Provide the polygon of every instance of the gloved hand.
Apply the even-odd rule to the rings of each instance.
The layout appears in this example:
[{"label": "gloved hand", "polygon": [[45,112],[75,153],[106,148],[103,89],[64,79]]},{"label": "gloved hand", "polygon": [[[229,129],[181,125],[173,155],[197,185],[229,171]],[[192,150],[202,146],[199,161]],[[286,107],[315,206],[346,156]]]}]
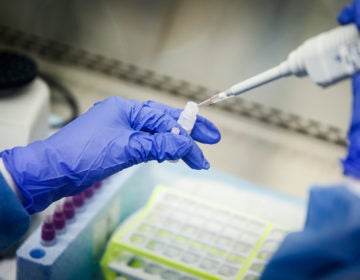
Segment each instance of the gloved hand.
[{"label": "gloved hand", "polygon": [[360,197],[355,195],[343,186],[335,186],[326,188],[322,187],[312,188],[310,195],[307,216],[307,220],[303,231],[289,234],[285,239],[266,267],[261,278],[262,280],[271,279],[289,279],[293,280],[298,279],[310,279],[343,280],[360,279]]},{"label": "gloved hand", "polygon": [[[63,197],[76,194],[95,183],[127,167],[152,160],[162,161],[182,158],[193,169],[209,169],[209,164],[194,140],[212,145],[220,140],[220,133],[214,125],[203,117],[198,116],[192,134],[193,139],[177,124],[176,120],[181,111],[162,104],[150,101],[143,103],[118,97],[113,97],[95,104],[90,110],[44,141],[37,141],[25,147],[18,147],[4,151],[0,154],[8,171],[12,176],[23,197],[23,204],[30,214],[44,209],[53,202]],[[180,135],[169,133],[174,126],[180,127]]]},{"label": "gloved hand", "polygon": [[[344,174],[350,176],[360,178],[360,72],[354,75],[352,84],[353,88],[353,100],[352,117],[348,135],[349,142],[348,153],[347,157],[343,161]],[[360,0],[354,1],[343,9],[338,18],[339,22],[342,24],[346,24],[350,23],[355,22],[360,29]]]}]

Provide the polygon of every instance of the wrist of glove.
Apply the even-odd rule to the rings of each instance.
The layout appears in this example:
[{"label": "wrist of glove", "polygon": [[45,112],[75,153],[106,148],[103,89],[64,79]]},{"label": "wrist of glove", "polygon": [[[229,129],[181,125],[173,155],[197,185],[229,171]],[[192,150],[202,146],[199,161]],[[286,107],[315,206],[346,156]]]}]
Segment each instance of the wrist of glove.
[{"label": "wrist of glove", "polygon": [[[343,165],[344,174],[349,176],[354,177],[360,178],[360,74],[358,73],[353,76],[352,87],[353,94],[352,113],[352,117],[350,127],[348,134],[348,138],[349,142],[348,151],[347,157],[342,161]],[[360,0],[353,0],[350,4],[343,8],[338,17],[339,24],[345,24],[354,23],[360,28]]]},{"label": "wrist of glove", "polygon": [[290,233],[284,240],[269,262],[261,278],[262,280],[269,279],[359,279],[360,271],[359,261],[360,239],[360,198],[352,192],[344,185],[325,186],[311,188],[308,206],[306,223],[303,230],[298,232]]},{"label": "wrist of glove", "polygon": [[[151,101],[145,103],[113,97],[97,103],[87,112],[71,123],[44,141],[37,141],[25,147],[18,147],[4,151],[0,154],[8,171],[12,176],[23,196],[23,204],[29,213],[41,211],[54,201],[80,192],[95,183],[127,167],[152,160],[162,161],[182,159],[190,167],[196,169],[208,169],[209,165],[201,150],[194,140],[202,143],[211,144],[217,143],[220,139],[220,133],[214,125],[203,117],[198,116],[191,137],[176,122],[181,110]],[[170,132],[174,125],[180,129],[179,136]]]}]

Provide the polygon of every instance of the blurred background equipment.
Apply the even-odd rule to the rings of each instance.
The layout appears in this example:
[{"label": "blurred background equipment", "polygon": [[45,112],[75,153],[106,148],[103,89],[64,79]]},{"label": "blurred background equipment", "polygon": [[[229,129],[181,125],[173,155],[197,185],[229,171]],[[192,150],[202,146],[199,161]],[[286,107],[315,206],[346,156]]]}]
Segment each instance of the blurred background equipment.
[{"label": "blurred background equipment", "polygon": [[37,78],[37,67],[34,61],[28,57],[15,52],[5,51],[0,52],[0,148],[1,150],[19,145],[25,145],[33,141],[41,139],[49,135],[48,125],[49,105],[49,89],[42,79]]},{"label": "blurred background equipment", "polygon": [[79,114],[79,107],[78,102],[75,97],[72,91],[66,86],[50,75],[46,73],[42,72],[40,75],[43,80],[48,84],[51,89],[50,101],[51,105],[51,113],[49,117],[49,125],[51,129],[58,129],[64,126],[76,118]]},{"label": "blurred background equipment", "polygon": [[4,51],[0,53],[0,84],[1,94],[4,96],[14,94],[16,94],[16,91],[7,91],[8,89],[12,89],[20,87],[25,85],[33,81],[37,75],[37,67],[35,62],[31,59],[23,55],[11,52]]}]

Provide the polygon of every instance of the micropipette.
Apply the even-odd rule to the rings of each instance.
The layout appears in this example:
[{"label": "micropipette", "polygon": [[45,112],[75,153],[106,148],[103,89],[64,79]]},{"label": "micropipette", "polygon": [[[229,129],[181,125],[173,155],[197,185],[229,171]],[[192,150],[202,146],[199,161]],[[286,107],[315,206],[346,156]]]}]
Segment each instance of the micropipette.
[{"label": "micropipette", "polygon": [[334,84],[339,81],[352,75],[360,69],[360,43],[359,32],[357,28],[354,24],[342,26],[320,34],[307,40],[295,50],[291,52],[286,60],[277,66],[251,78],[236,84],[226,90],[221,92],[198,104],[198,107],[213,104],[226,99],[237,96],[245,92],[283,77],[294,75],[298,77],[309,75],[312,80],[317,84],[324,87]]}]

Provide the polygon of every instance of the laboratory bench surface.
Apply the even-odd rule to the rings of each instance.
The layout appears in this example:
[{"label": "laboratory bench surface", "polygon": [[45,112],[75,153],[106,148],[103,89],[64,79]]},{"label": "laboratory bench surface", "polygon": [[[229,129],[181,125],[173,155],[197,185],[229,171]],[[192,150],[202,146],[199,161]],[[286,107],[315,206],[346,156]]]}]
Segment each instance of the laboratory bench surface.
[{"label": "laboratory bench surface", "polygon": [[[201,145],[205,155],[211,164],[211,171],[221,172],[251,183],[277,193],[281,193],[302,200],[306,200],[309,187],[315,184],[325,184],[337,182],[342,180],[340,160],[345,154],[345,149],[340,146],[309,137],[283,129],[265,125],[255,121],[219,109],[215,106],[200,109],[199,113],[209,119],[217,125],[221,132],[222,138],[219,144],[209,146]],[[114,95],[139,100],[153,100],[177,107],[183,108],[188,100],[169,94],[140,86],[86,70],[66,65],[55,64],[39,59],[40,70],[56,78],[72,90],[79,102],[81,113],[85,111],[98,101]],[[7,279],[11,280],[15,278],[15,259],[0,260],[0,279]]]}]

